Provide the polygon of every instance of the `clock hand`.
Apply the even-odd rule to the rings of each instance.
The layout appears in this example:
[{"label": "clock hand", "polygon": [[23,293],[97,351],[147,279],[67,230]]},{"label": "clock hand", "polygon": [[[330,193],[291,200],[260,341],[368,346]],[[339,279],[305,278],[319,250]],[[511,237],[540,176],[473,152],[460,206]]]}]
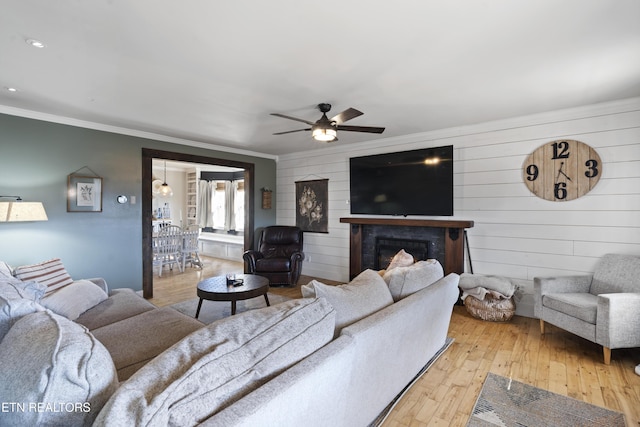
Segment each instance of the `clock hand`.
[{"label": "clock hand", "polygon": [[564,173],[562,169],[563,169],[564,163],[565,162],[561,162],[560,167],[558,171],[558,176],[557,174],[556,181],[557,181],[560,175],[561,174],[565,176],[567,180],[571,181],[571,178]]}]

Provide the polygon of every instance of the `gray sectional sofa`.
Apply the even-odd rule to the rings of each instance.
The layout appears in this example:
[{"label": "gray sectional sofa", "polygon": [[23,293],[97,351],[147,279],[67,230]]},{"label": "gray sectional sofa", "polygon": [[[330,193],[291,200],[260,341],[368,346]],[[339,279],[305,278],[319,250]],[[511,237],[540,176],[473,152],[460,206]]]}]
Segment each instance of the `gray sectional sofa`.
[{"label": "gray sectional sofa", "polygon": [[[458,275],[443,276],[440,265],[399,268],[393,275],[382,276],[368,269],[351,282],[337,288],[313,281],[304,290],[308,297],[229,317],[206,326],[169,308],[157,309],[129,289],[111,291],[110,296],[72,321],[38,305],[39,297],[31,282],[0,281],[1,322],[0,361],[0,401],[15,403],[3,415],[2,425],[84,425],[107,426],[137,425],[276,426],[364,426],[370,424],[410,382],[445,343],[453,306],[458,298]],[[428,268],[431,273],[415,275],[415,269]]]}]

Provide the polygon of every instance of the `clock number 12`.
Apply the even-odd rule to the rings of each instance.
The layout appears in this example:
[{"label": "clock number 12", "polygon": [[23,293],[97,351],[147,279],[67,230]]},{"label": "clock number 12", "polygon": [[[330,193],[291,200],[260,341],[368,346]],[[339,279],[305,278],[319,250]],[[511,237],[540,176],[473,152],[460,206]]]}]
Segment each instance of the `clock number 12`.
[{"label": "clock number 12", "polygon": [[560,142],[555,142],[552,144],[553,148],[553,155],[552,159],[565,159],[569,158],[569,143],[566,141],[558,141]]}]

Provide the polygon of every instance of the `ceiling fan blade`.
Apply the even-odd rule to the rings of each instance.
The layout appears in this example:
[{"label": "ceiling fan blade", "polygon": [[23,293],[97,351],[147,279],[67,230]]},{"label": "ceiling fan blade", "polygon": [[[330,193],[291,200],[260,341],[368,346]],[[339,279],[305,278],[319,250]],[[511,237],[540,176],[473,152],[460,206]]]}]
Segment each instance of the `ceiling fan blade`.
[{"label": "ceiling fan blade", "polygon": [[384,127],[376,127],[360,126],[338,125],[337,128],[338,131],[348,131],[357,132],[378,133],[383,133],[385,129]]},{"label": "ceiling fan blade", "polygon": [[362,112],[353,108],[347,108],[349,109],[343,111],[332,118],[331,119],[332,122],[336,122],[336,124],[340,124],[359,116],[364,114]]},{"label": "ceiling fan blade", "polygon": [[312,125],[314,124],[315,123],[307,120],[294,117],[278,113],[271,113],[271,115],[287,119],[302,122],[311,125]]},{"label": "ceiling fan blade", "polygon": [[312,128],[308,128],[306,129],[301,129],[288,131],[273,133],[273,135],[280,135],[292,133],[303,131],[310,131],[311,129]]}]

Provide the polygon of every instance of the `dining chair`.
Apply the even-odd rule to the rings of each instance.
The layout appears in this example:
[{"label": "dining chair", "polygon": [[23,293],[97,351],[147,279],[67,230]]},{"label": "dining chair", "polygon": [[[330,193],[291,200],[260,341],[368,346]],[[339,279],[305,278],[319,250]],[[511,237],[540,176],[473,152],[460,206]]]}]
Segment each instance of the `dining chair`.
[{"label": "dining chair", "polygon": [[202,263],[199,257],[199,253],[198,241],[200,230],[198,225],[188,225],[183,232],[183,244],[181,253],[182,271],[184,271],[188,262],[193,266],[203,267]]},{"label": "dining chair", "polygon": [[154,238],[154,266],[158,266],[158,275],[161,276],[164,266],[168,265],[171,271],[173,269],[173,265],[176,264],[181,273],[183,270],[180,260],[183,246],[183,231],[179,226],[171,225],[166,225],[161,229],[156,238]]}]

